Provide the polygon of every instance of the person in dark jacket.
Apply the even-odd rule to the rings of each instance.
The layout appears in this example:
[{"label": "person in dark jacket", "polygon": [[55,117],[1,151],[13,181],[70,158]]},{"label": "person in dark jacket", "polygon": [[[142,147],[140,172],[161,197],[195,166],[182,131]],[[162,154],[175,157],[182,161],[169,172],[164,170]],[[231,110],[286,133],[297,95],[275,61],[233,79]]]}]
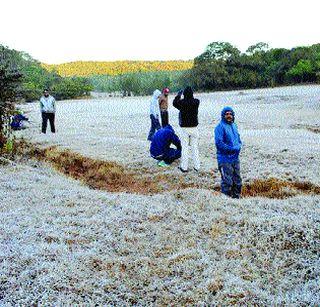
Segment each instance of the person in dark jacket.
[{"label": "person in dark jacket", "polygon": [[[156,132],[153,137],[150,147],[150,155],[155,159],[161,161],[157,164],[160,166],[166,166],[170,164],[175,160],[181,158],[181,143],[178,137],[175,133],[171,125],[167,125]],[[172,148],[171,145],[172,143],[177,149]]]},{"label": "person in dark jacket", "polygon": [[181,128],[182,155],[181,164],[179,168],[183,172],[188,172],[189,146],[191,146],[192,156],[194,169],[198,171],[200,167],[198,144],[199,134],[197,126],[198,126],[198,110],[200,102],[199,100],[194,98],[192,89],[189,85],[183,92],[183,99],[181,98],[182,94],[182,90],[178,92],[178,95],[174,99],[173,106],[179,110],[179,124]]},{"label": "person in dark jacket", "polygon": [[240,174],[240,163],[239,156],[242,144],[236,123],[234,123],[235,119],[235,113],[231,107],[224,107],[221,113],[221,122],[215,127],[215,143],[217,151],[218,168],[221,174],[221,192],[224,194],[233,198],[240,198],[241,193],[242,181]]}]

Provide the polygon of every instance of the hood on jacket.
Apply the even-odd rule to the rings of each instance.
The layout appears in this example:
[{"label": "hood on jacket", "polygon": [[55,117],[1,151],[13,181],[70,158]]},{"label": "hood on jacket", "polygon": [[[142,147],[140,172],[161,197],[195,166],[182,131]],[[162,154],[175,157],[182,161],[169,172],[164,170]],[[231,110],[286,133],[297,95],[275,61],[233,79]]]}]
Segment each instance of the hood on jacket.
[{"label": "hood on jacket", "polygon": [[158,99],[161,94],[161,91],[157,89],[157,91],[156,89],[153,93],[153,99]]},{"label": "hood on jacket", "polygon": [[193,91],[191,87],[189,86],[188,86],[184,89],[183,96],[184,94],[184,99],[189,100],[187,99],[192,99],[193,97]]},{"label": "hood on jacket", "polygon": [[231,110],[233,117],[233,123],[235,120],[235,115],[234,111],[231,107],[227,106],[228,107],[224,107],[221,112],[221,117],[222,121],[226,122],[225,118],[223,117],[225,117],[225,113],[229,111],[230,112]]}]

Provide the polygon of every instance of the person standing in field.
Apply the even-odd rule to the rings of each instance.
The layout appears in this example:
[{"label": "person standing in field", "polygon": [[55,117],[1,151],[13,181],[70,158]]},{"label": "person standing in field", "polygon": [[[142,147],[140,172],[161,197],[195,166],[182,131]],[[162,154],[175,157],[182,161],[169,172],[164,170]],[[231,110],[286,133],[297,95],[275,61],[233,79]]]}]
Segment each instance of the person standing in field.
[{"label": "person standing in field", "polygon": [[235,113],[231,107],[224,107],[221,113],[221,120],[215,129],[215,143],[217,151],[218,168],[221,174],[221,192],[224,194],[233,198],[240,198],[242,185],[242,180],[240,174],[240,163],[239,156],[242,144],[236,123],[235,122]]},{"label": "person standing in field", "polygon": [[161,117],[161,121],[162,127],[164,127],[169,124],[168,107],[168,96],[170,91],[169,88],[164,88],[160,97],[159,98],[159,104]]},{"label": "person standing in field", "polygon": [[158,89],[154,91],[153,94],[150,104],[150,112],[151,126],[147,140],[152,141],[153,136],[155,132],[161,128],[161,126],[159,121],[160,117],[160,111],[159,104],[158,100],[161,94],[161,93]]},{"label": "person standing in field", "polygon": [[[199,172],[200,165],[198,145],[199,134],[198,129],[198,110],[200,102],[199,100],[194,98],[192,88],[189,86],[184,89],[184,91],[180,90],[175,98],[174,97],[173,106],[179,110],[179,124],[181,128],[181,132],[182,154],[181,163],[179,169],[183,172],[188,172],[189,149],[189,145],[191,148],[194,170]],[[181,99],[182,91],[184,97]]]},{"label": "person standing in field", "polygon": [[55,119],[56,105],[55,98],[49,94],[49,93],[48,89],[44,89],[43,95],[40,99],[40,107],[42,118],[42,133],[46,134],[47,124],[48,120],[49,120],[52,134],[53,133],[55,133]]}]

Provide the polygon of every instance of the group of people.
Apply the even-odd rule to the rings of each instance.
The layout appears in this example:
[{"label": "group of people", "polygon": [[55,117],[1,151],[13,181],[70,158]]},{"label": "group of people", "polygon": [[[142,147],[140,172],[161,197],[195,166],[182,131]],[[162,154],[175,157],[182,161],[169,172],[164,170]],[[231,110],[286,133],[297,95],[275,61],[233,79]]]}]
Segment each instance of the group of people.
[{"label": "group of people", "polygon": [[[188,156],[189,146],[191,146],[192,155],[194,164],[194,170],[199,171],[200,166],[198,144],[198,140],[199,136],[198,131],[198,110],[200,101],[193,96],[193,92],[191,87],[188,87],[184,90],[180,90],[173,101],[173,106],[179,110],[179,123],[182,132],[181,141],[174,131],[171,125],[169,125],[168,100],[169,89],[167,88],[163,89],[162,94],[159,90],[155,90],[150,105],[150,112],[151,126],[147,140],[151,141],[150,152],[151,156],[159,161],[158,166],[166,166],[170,164],[175,160],[181,158],[181,164],[179,168],[182,172],[188,172]],[[173,143],[176,148],[174,149],[169,146]]]},{"label": "group of people", "polygon": [[[173,107],[179,110],[179,125],[181,129],[181,141],[169,123],[168,103],[169,88],[163,89],[162,93],[158,90],[154,90],[150,105],[150,112],[151,126],[148,137],[150,143],[150,153],[151,157],[157,160],[159,166],[164,167],[168,166],[174,161],[181,158],[181,162],[179,167],[180,171],[184,173],[188,172],[189,152],[189,146],[191,149],[191,154],[193,162],[193,168],[197,173],[200,168],[199,152],[198,145],[199,134],[198,129],[198,112],[200,101],[194,97],[192,88],[188,85],[184,90],[180,90],[173,101]],[[233,198],[240,198],[241,193],[242,181],[240,174],[240,166],[239,155],[241,150],[242,144],[235,120],[235,113],[231,107],[224,107],[221,113],[221,121],[215,128],[215,143],[217,152],[218,168],[221,175],[221,192]]]},{"label": "group of people", "polygon": [[[188,172],[189,158],[189,148],[190,146],[194,172],[198,172],[200,168],[199,152],[198,145],[199,134],[198,129],[198,111],[200,103],[199,99],[194,98],[193,89],[189,86],[183,90],[179,90],[173,101],[173,105],[179,112],[179,125],[181,129],[180,140],[173,128],[169,123],[169,89],[165,88],[161,91],[155,90],[152,97],[150,105],[150,111],[151,127],[148,136],[150,143],[150,153],[151,157],[157,160],[159,166],[164,167],[168,166],[174,161],[181,158],[181,162],[179,167],[180,171],[184,173]],[[225,107],[221,113],[221,120],[215,129],[215,143],[217,151],[218,168],[221,175],[221,192],[233,198],[239,198],[241,194],[241,190],[242,182],[240,174],[240,165],[239,156],[242,144],[235,120],[235,114],[231,107]],[[40,107],[42,118],[42,133],[46,133],[48,120],[50,122],[51,132],[55,134],[55,118],[56,106],[55,99],[46,88],[40,100]],[[13,130],[18,130],[23,129],[21,122],[29,119],[19,112],[14,117],[11,124]]]}]

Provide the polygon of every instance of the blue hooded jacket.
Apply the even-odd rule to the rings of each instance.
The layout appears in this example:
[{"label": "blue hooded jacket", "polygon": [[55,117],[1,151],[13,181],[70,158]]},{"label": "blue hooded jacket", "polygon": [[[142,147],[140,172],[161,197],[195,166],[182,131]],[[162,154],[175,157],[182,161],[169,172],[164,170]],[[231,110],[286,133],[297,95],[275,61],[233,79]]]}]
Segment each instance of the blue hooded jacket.
[{"label": "blue hooded jacket", "polygon": [[22,128],[23,126],[22,120],[23,121],[28,121],[28,118],[21,114],[17,114],[13,116],[11,124],[11,128],[14,130],[18,130]]},{"label": "blue hooded jacket", "polygon": [[150,153],[152,157],[157,157],[165,154],[170,148],[170,144],[176,145],[177,149],[181,150],[181,144],[180,140],[176,134],[175,133],[171,125],[167,125],[156,132],[153,137],[150,148]]},{"label": "blue hooded jacket", "polygon": [[[233,109],[230,107],[224,107],[221,113],[221,122],[216,126],[215,131],[215,142],[217,150],[217,155],[218,163],[232,163],[238,161],[242,143],[240,137],[237,126],[234,122],[235,115]],[[225,120],[224,116],[227,111],[231,111],[233,116],[233,122],[229,123]]]}]

